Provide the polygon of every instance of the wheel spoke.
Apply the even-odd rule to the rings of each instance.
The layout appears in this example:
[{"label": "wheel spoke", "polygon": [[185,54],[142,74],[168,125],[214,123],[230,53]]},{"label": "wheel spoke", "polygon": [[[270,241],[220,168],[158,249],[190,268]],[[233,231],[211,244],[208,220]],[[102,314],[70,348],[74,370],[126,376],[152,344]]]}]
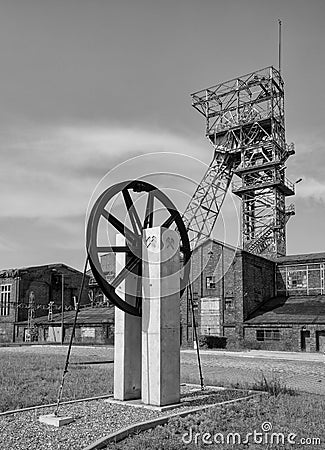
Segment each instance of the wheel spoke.
[{"label": "wheel spoke", "polygon": [[[152,227],[154,223],[154,207],[158,206],[154,202],[159,201],[168,210],[167,219],[162,219],[164,229],[173,227],[179,234],[181,242],[180,251],[183,255],[180,293],[183,294],[190,272],[190,264],[191,250],[186,228],[181,216],[176,210],[175,206],[163,192],[159,191],[156,187],[145,182],[131,181],[125,181],[110,187],[97,200],[92,210],[87,224],[86,243],[90,266],[94,276],[99,286],[112,303],[126,313],[136,316],[141,317],[142,283],[142,259],[141,255],[142,249],[141,235],[144,228]],[[106,278],[101,266],[100,257],[105,253],[110,254],[124,254],[126,262],[112,282],[110,277]],[[114,231],[124,236],[126,240],[117,245],[111,245],[110,241],[102,245],[97,242],[101,217],[107,220]],[[114,196],[122,194],[128,212],[130,225],[124,226],[123,219],[119,219],[108,211],[108,203]],[[131,188],[134,192],[147,194],[145,201],[145,217],[136,209],[135,195],[132,195]],[[121,295],[118,288],[125,280],[130,283],[130,291],[128,296]],[[137,281],[133,278],[137,276]]]},{"label": "wheel spoke", "polygon": [[174,221],[177,214],[177,211],[173,211],[175,212],[169,216],[167,220],[160,226],[163,228],[169,228],[170,226]]},{"label": "wheel spoke", "polygon": [[127,246],[98,246],[97,248],[97,252],[100,253],[120,252],[126,252],[124,253],[131,252],[130,248]]},{"label": "wheel spoke", "polygon": [[154,197],[154,193],[150,191],[148,195],[147,205],[146,206],[145,219],[143,228],[152,228],[153,224],[153,217]]},{"label": "wheel spoke", "polygon": [[126,278],[129,274],[135,268],[139,261],[139,258],[133,255],[129,260],[125,266],[112,282],[110,283],[111,285],[114,289],[120,285]]},{"label": "wheel spoke", "polygon": [[110,213],[104,209],[102,212],[102,214],[120,233],[124,235],[127,240],[130,240],[135,242],[138,238],[139,237],[128,228],[118,219]]},{"label": "wheel spoke", "polygon": [[140,234],[141,234],[142,230],[142,225],[139,217],[135,207],[132,200],[131,196],[128,190],[126,189],[125,188],[122,192],[124,199],[129,215],[133,228],[134,232]]}]

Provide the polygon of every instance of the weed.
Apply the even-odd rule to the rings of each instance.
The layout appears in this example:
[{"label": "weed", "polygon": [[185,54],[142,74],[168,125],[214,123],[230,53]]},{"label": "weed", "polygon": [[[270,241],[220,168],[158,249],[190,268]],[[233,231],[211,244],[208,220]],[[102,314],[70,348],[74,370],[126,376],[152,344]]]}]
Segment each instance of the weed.
[{"label": "weed", "polygon": [[268,393],[271,395],[276,397],[281,394],[285,394],[293,396],[293,395],[297,395],[297,390],[290,388],[277,377],[273,374],[271,379],[266,378],[262,371],[261,378],[252,385],[251,389],[259,391],[263,391]]}]

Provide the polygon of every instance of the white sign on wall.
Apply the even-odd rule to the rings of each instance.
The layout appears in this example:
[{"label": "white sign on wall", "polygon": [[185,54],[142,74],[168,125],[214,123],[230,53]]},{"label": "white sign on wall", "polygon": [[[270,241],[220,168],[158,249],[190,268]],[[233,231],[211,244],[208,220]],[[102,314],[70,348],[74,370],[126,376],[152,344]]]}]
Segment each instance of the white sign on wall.
[{"label": "white sign on wall", "polygon": [[221,299],[218,297],[214,297],[210,298],[201,298],[201,331],[200,329],[202,335],[209,335],[220,336],[221,332],[220,319],[221,321],[220,312],[220,307]]},{"label": "white sign on wall", "polygon": [[93,327],[81,327],[81,336],[84,337],[91,338],[95,338],[95,328]]}]

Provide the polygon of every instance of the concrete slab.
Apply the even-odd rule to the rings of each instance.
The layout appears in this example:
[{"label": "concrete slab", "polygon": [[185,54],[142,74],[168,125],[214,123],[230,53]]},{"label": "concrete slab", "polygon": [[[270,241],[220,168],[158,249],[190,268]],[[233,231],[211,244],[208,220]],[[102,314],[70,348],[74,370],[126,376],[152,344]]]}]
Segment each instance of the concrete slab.
[{"label": "concrete slab", "polygon": [[60,427],[68,424],[74,421],[74,418],[69,416],[57,416],[54,414],[51,414],[47,415],[41,415],[38,420],[42,423],[53,426],[58,427]]},{"label": "concrete slab", "polygon": [[[158,426],[164,426],[170,419],[177,418],[182,418],[191,414],[200,413],[203,411],[208,411],[218,405],[218,406],[242,402],[248,400],[248,399],[257,397],[266,393],[259,392],[236,399],[218,403],[214,403],[197,407],[170,413],[160,417],[142,422],[135,423],[128,427],[122,429],[103,437],[87,446],[84,450],[98,450],[104,448],[110,443],[117,443],[131,435],[138,434],[149,429],[153,429]],[[126,404],[129,402],[125,402],[122,404]]]},{"label": "concrete slab", "polygon": [[153,410],[161,412],[177,408],[185,405],[181,402],[173,404],[162,406],[151,405],[144,403],[141,399],[124,401],[119,400],[112,398],[110,398],[105,400],[104,401],[111,404],[119,404],[125,406],[129,406],[137,408],[142,408],[150,410]]},{"label": "concrete slab", "polygon": [[[202,392],[200,385],[194,384],[182,383],[181,386],[188,388],[188,392],[183,392],[179,402],[171,404],[161,406],[144,403],[142,399],[137,399],[125,401],[118,400],[114,398],[108,398],[103,401],[110,404],[117,404],[134,408],[142,408],[162,412],[182,407],[190,407],[191,403],[195,401],[208,398],[209,394],[213,394],[219,391],[229,390],[229,388],[222,387],[216,386],[206,386]],[[187,395],[192,393],[196,393],[199,394],[192,398]]]}]

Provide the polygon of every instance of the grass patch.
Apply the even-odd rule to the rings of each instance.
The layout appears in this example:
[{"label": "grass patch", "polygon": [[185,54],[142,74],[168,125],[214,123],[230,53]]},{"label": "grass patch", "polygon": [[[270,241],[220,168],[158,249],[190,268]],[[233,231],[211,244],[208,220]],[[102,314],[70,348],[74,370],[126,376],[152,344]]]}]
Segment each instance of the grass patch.
[{"label": "grass patch", "polygon": [[[265,395],[236,404],[217,407],[207,411],[181,418],[171,419],[168,424],[131,437],[119,443],[109,445],[106,449],[127,450],[135,449],[139,450],[164,449],[168,450],[209,448],[214,449],[234,449],[238,450],[250,448],[262,449],[273,449],[293,448],[297,449],[310,448],[324,448],[325,440],[325,399],[316,395],[302,394],[294,396],[287,394],[280,393],[272,396]],[[262,433],[264,440],[266,436],[261,427],[264,422],[269,422],[273,428],[268,433],[269,442],[272,433],[283,433],[285,440],[290,432],[295,434],[295,445],[285,442],[284,446],[281,442],[255,444],[251,440],[249,445],[237,442],[235,445],[227,444],[226,438],[228,433],[238,433],[243,441],[248,433]],[[225,442],[205,446],[202,442],[203,433],[210,433],[212,437],[218,433],[217,442],[221,441],[221,434],[225,437]],[[199,432],[198,443],[182,443],[182,436],[192,430],[192,436]],[[301,443],[301,439],[316,439],[320,439],[321,444],[311,444]]]},{"label": "grass patch", "polygon": [[[56,402],[58,390],[61,381],[62,371],[65,360],[65,354],[42,353],[38,354],[35,350],[28,352],[1,352],[0,379],[0,388],[1,392],[0,401],[0,412],[14,409]],[[113,388],[113,364],[104,364],[106,365],[86,366],[70,366],[68,374],[66,376],[62,400],[70,400],[111,393]],[[73,357],[74,362],[82,361],[82,357]]]},{"label": "grass patch", "polygon": [[216,389],[210,388],[206,388],[204,391],[196,390],[192,392],[186,392],[181,395],[182,402],[188,406],[192,408],[202,406],[206,406],[212,404],[238,399],[249,395],[249,392],[242,390],[227,389],[223,390]]},{"label": "grass patch", "polygon": [[297,390],[287,387],[285,383],[283,383],[280,379],[273,375],[271,379],[267,379],[262,372],[261,379],[252,385],[252,389],[255,390],[262,391],[266,392],[275,397],[281,394],[293,395],[297,395]]},{"label": "grass patch", "polygon": [[271,378],[267,378],[262,372],[260,379],[250,384],[246,382],[247,383],[241,383],[237,382],[232,384],[232,387],[236,389],[242,389],[259,391],[266,392],[272,396],[277,396],[281,394],[293,395],[297,395],[297,390],[289,387],[282,381],[276,376],[272,374]]},{"label": "grass patch", "polygon": [[[0,411],[2,411],[55,402],[60,382],[67,349],[66,347],[35,346],[23,348],[0,349],[0,387],[1,391],[0,402]],[[111,393],[113,389],[113,364],[74,365],[74,363],[89,361],[106,361],[113,358],[113,349],[107,348],[88,348],[74,347],[71,356],[69,371],[66,377],[62,400],[70,400]],[[290,391],[275,380],[271,381],[261,380],[257,381],[260,371],[236,370],[230,370],[224,371],[204,365],[204,380],[206,385],[216,385],[233,388],[262,390],[271,393],[282,393]],[[181,366],[182,382],[197,383],[199,378],[196,363],[187,364],[183,357],[183,362]]]}]

